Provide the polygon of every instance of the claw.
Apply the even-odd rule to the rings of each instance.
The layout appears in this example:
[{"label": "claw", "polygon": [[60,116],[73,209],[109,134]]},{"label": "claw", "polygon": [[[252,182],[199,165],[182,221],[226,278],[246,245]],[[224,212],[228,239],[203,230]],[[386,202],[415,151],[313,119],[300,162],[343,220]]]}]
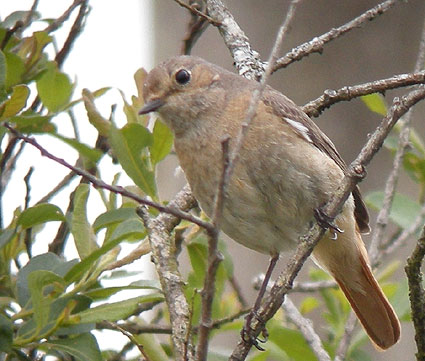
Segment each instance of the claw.
[{"label": "claw", "polygon": [[[316,208],[315,210],[314,208],[314,215],[319,225],[324,229],[328,229],[328,228],[335,233],[335,232],[340,233],[344,233],[344,231],[338,227],[334,222],[333,224],[333,219],[323,212],[320,208]],[[331,239],[337,239],[337,235],[336,237]]]}]

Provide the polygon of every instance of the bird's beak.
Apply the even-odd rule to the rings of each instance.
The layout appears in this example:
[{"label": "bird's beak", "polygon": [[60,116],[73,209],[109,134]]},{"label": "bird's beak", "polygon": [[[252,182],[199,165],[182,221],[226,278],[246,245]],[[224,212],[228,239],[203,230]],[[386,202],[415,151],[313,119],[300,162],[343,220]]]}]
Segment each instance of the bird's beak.
[{"label": "bird's beak", "polygon": [[163,105],[166,103],[161,99],[159,98],[155,99],[154,99],[148,102],[140,109],[139,114],[140,115],[146,114],[157,110],[158,109]]}]

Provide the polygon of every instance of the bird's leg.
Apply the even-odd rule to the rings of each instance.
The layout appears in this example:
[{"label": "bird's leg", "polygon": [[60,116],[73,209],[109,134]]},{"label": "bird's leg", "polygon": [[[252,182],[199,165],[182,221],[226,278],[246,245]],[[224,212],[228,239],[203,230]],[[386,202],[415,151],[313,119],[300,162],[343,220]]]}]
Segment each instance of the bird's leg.
[{"label": "bird's leg", "polygon": [[263,322],[260,318],[257,313],[260,307],[262,300],[267,289],[267,286],[270,279],[273,271],[279,258],[279,254],[274,254],[271,259],[263,281],[259,292],[253,307],[249,313],[246,318],[245,324],[242,330],[241,335],[244,340],[253,344],[260,352],[265,350],[260,346],[259,346],[258,342],[266,343],[267,337],[267,331],[263,332],[265,339],[261,340],[257,338],[253,338],[250,334],[250,325],[253,317],[257,318],[259,322]]},{"label": "bird's leg", "polygon": [[323,212],[323,211],[320,207],[314,209],[314,216],[319,225],[324,229],[329,229],[334,233],[344,233],[344,231],[337,226],[333,221],[333,219]]}]

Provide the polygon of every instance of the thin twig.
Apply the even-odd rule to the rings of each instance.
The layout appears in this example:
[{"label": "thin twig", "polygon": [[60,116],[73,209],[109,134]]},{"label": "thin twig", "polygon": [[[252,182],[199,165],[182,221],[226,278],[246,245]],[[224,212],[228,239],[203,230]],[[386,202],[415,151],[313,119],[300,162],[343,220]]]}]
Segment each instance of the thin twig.
[{"label": "thin twig", "polygon": [[[382,249],[380,251],[382,257],[389,255],[394,253],[394,251],[406,243],[406,240],[415,235],[419,233],[420,229],[423,227],[425,216],[425,203],[421,209],[419,213],[415,219],[412,223],[409,228],[404,229],[394,240],[389,240],[386,244],[381,245]],[[375,260],[375,264],[371,264],[375,267],[377,262]]]},{"label": "thin twig", "polygon": [[58,193],[65,187],[69,185],[69,183],[78,175],[73,171],[71,171],[51,190],[44,196],[41,198],[39,200],[36,204],[46,203]]},{"label": "thin twig", "polygon": [[60,27],[61,27],[64,22],[67,21],[71,14],[73,10],[81,4],[87,1],[88,0],[74,0],[74,1],[63,14],[48,25],[43,31],[47,33],[50,33],[56,30]]},{"label": "thin twig", "polygon": [[356,28],[357,28],[383,14],[401,0],[388,0],[379,4],[345,24],[337,28],[333,28],[328,32],[305,43],[300,45],[293,49],[288,53],[277,61],[273,68],[273,72],[279,69],[287,67],[288,65],[305,57],[313,53],[322,53],[325,44],[335,39]]},{"label": "thin twig", "polygon": [[355,327],[357,323],[357,318],[353,311],[351,312],[349,317],[346,323],[344,331],[344,334],[340,342],[336,351],[336,355],[334,361],[344,361],[346,358],[346,356]]},{"label": "thin twig", "polygon": [[66,167],[84,178],[95,186],[134,200],[141,204],[152,207],[160,211],[188,221],[198,225],[208,231],[212,229],[212,225],[208,222],[206,222],[199,218],[172,206],[163,206],[163,205],[140,196],[120,186],[116,186],[108,184],[94,176],[85,170],[74,166],[66,162],[65,160],[54,155],[41,146],[34,138],[26,136],[19,132],[8,124],[4,122],[3,124],[13,135],[27,143],[29,143],[40,151],[42,156],[44,156]]},{"label": "thin twig", "polygon": [[282,307],[286,313],[286,316],[296,325],[303,335],[306,341],[319,361],[331,361],[330,356],[324,348],[320,338],[315,331],[311,320],[304,318],[288,296],[285,301],[282,305]]},{"label": "thin twig", "polygon": [[425,291],[423,285],[423,276],[421,270],[425,255],[425,228],[424,228],[421,236],[418,240],[415,248],[410,257],[408,258],[405,270],[408,279],[409,289],[409,296],[411,307],[412,319],[415,330],[415,338],[417,349],[416,357],[417,361],[425,361]]},{"label": "thin twig", "polygon": [[418,72],[396,75],[388,78],[357,85],[349,86],[345,86],[337,90],[328,89],[320,97],[305,104],[302,108],[305,113],[311,117],[317,117],[326,109],[332,105],[344,101],[349,101],[355,98],[374,93],[383,93],[388,90],[425,83],[425,71],[416,71]]},{"label": "thin twig", "polygon": [[[190,54],[192,49],[196,42],[207,28],[210,23],[203,17],[198,16],[197,14],[192,12],[191,14],[191,18],[187,26],[187,30],[183,40],[182,48],[181,53],[186,55]],[[200,3],[196,0],[189,0],[189,6],[194,7],[199,11],[203,11],[205,7],[205,3],[203,2]]]},{"label": "thin twig", "polygon": [[55,59],[57,63],[59,68],[60,68],[71,50],[72,46],[82,31],[84,26],[84,21],[88,13],[88,0],[80,1],[80,6],[79,11],[76,18],[60,51],[56,54]]},{"label": "thin twig", "polygon": [[[405,153],[409,145],[412,116],[413,111],[411,108],[404,118],[399,136],[397,151],[394,157],[393,166],[385,185],[383,204],[381,209],[378,214],[374,233],[372,235],[371,243],[369,249],[369,253],[371,261],[373,264],[380,256],[379,250],[384,241],[383,236],[389,221],[389,217],[391,208],[395,194],[399,176],[401,171]],[[423,68],[425,56],[425,22],[424,22],[419,50],[414,70],[416,72]]]},{"label": "thin twig", "polygon": [[[345,176],[340,185],[336,190],[330,201],[324,206],[323,210],[330,220],[335,218],[356,185],[361,181],[365,174],[364,167],[369,164],[372,158],[382,146],[385,139],[397,121],[413,106],[418,102],[425,98],[425,89],[419,89],[411,92],[401,98],[395,98],[392,106],[388,114],[382,121],[363,148],[356,159],[351,163]],[[267,321],[276,313],[283,301],[285,296],[292,287],[295,278],[301,269],[303,264],[310,255],[314,247],[324,234],[325,230],[316,223],[310,229],[308,233],[301,239],[294,254],[288,263],[286,269],[279,277],[272,288],[270,294],[262,304],[257,314],[258,317],[254,318],[249,326],[252,331],[251,336],[256,338],[264,328]],[[241,339],[231,355],[230,360],[235,361],[245,360],[252,344]]]},{"label": "thin twig", "polygon": [[113,329],[117,330],[127,337],[138,349],[145,359],[145,361],[150,361],[152,360],[147,354],[144,350],[143,346],[141,345],[131,333],[125,330],[118,325],[114,323],[107,321],[104,322],[108,322],[111,327],[111,329]]},{"label": "thin twig", "polygon": [[202,12],[196,7],[192,5],[189,5],[180,0],[173,0],[176,2],[181,6],[187,9],[192,13],[202,18],[210,23],[215,26],[219,26],[222,24],[206,14]]}]

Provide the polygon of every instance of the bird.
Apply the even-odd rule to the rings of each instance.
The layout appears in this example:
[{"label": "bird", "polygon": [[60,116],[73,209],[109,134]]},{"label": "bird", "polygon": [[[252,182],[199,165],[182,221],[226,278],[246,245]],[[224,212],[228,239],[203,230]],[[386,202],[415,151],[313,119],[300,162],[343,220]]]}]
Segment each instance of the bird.
[{"label": "bird", "polygon": [[[344,177],[347,167],[331,141],[298,105],[283,94],[267,85],[262,92],[241,148],[225,193],[221,222],[221,230],[235,241],[251,249],[274,257],[295,248],[300,237],[307,233],[317,216],[317,212],[330,198]],[[224,138],[228,137],[230,152],[235,145],[237,137],[246,118],[253,92],[260,89],[259,82],[247,79],[198,57],[184,55],[173,57],[161,63],[148,73],[143,86],[144,104],[139,114],[155,112],[174,134],[174,148],[180,164],[194,195],[203,211],[211,217],[224,165],[222,143]],[[363,233],[369,232],[369,215],[357,186],[345,203],[340,214],[335,219],[333,229],[328,230],[315,247],[312,254],[313,260],[333,277],[345,295],[369,337],[378,349],[385,350],[397,343],[400,337],[400,323],[396,314],[373,274],[362,237]]]}]

